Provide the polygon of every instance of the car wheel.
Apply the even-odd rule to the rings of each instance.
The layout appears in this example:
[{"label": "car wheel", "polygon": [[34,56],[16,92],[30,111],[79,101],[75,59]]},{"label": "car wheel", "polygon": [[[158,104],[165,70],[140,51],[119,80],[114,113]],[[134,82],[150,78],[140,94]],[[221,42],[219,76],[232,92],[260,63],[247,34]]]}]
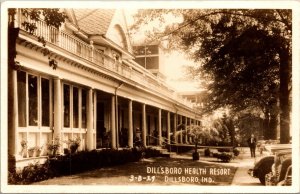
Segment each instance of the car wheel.
[{"label": "car wheel", "polygon": [[265,173],[261,173],[258,178],[259,178],[260,181],[262,185],[265,185],[265,175],[268,173],[263,174]]},{"label": "car wheel", "polygon": [[271,167],[266,165],[265,168],[263,168],[261,172],[260,172],[258,177],[262,185],[265,185],[265,178],[266,174],[270,173],[271,171]]}]

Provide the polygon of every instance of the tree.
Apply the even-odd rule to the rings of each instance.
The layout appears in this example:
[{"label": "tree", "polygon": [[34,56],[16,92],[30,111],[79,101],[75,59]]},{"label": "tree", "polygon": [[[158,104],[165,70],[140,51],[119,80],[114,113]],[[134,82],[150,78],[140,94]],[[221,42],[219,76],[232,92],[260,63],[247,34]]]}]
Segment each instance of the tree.
[{"label": "tree", "polygon": [[[285,143],[289,142],[289,125],[291,81],[291,55],[292,15],[291,10],[249,10],[221,9],[199,10],[192,9],[188,10],[140,10],[136,16],[137,20],[136,24],[132,29],[137,29],[150,22],[157,20],[163,22],[166,14],[172,14],[178,17],[182,17],[182,22],[168,25],[161,31],[155,30],[155,34],[151,34],[149,40],[158,39],[168,41],[168,48],[173,49],[181,49],[191,57],[199,66],[190,68],[193,78],[206,79],[208,92],[206,110],[210,111],[221,107],[228,106],[237,111],[246,109],[250,107],[255,109],[260,108],[264,114],[266,122],[270,115],[274,121],[280,111],[280,139],[281,143]],[[277,105],[279,101],[279,108]]]},{"label": "tree", "polygon": [[[211,124],[210,128],[213,129],[217,130],[217,134],[215,134],[218,138],[217,137],[218,141],[217,140],[218,145],[227,146],[235,146],[235,141],[236,143],[235,136],[235,130],[234,123],[233,119],[232,119],[224,113],[222,117],[220,118],[215,119],[211,120]],[[208,116],[207,114],[206,116]]]},{"label": "tree", "polygon": [[193,160],[199,160],[198,145],[201,144],[207,144],[207,142],[211,142],[211,140],[215,140],[216,139],[215,136],[219,134],[218,133],[216,130],[207,128],[202,126],[195,125],[191,125],[187,127],[188,133],[188,137],[191,137],[195,146],[193,154]]}]

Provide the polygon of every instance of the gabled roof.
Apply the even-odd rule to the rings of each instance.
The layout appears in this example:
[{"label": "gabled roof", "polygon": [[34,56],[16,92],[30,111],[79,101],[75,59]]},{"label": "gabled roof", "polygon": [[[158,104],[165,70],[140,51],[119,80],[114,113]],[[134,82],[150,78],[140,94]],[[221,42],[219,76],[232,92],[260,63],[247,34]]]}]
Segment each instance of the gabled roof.
[{"label": "gabled roof", "polygon": [[111,9],[73,9],[73,11],[75,18],[75,24],[78,25],[79,29],[83,31],[89,35],[102,35],[106,34],[107,31],[112,20],[115,10]]}]

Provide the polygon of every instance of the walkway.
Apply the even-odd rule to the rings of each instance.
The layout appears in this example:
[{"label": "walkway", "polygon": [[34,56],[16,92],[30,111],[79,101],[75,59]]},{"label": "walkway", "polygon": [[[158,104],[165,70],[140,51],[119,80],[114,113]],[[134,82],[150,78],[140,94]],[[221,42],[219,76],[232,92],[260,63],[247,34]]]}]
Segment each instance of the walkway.
[{"label": "walkway", "polygon": [[[246,186],[263,186],[260,182],[258,178],[251,177],[248,173],[248,169],[253,168],[254,166],[255,161],[257,161],[266,154],[260,155],[257,151],[256,153],[257,157],[255,158],[251,158],[250,151],[250,149],[246,147],[242,147],[244,148],[239,148],[240,152],[239,156],[236,157],[228,163],[221,163],[222,165],[227,166],[236,167],[237,169],[232,180],[231,185]],[[204,153],[201,153],[201,158],[199,159],[203,162],[210,163],[214,163],[218,162],[213,158],[209,157],[203,157]],[[183,157],[183,158],[187,157],[186,154],[182,154],[184,155],[176,155],[175,157],[179,158]]]},{"label": "walkway", "polygon": [[259,155],[259,153],[255,153],[259,156],[254,159],[255,158],[251,158],[250,151],[248,148],[243,148],[243,150],[240,154],[235,160],[239,161],[238,162],[237,166],[238,168],[236,172],[231,185],[248,186],[263,186],[260,182],[258,178],[251,177],[248,173],[248,169],[253,168],[255,161],[259,160],[262,156]]}]

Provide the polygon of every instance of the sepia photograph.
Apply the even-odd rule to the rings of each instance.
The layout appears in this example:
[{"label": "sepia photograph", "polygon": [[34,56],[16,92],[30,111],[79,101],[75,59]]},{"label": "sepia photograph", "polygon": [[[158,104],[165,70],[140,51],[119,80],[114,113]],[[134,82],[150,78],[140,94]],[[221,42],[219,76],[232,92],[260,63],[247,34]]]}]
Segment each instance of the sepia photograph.
[{"label": "sepia photograph", "polygon": [[217,1],[58,1],[7,1],[1,3],[1,192],[6,193],[206,193],[263,193],[299,193],[299,161],[300,57],[300,1],[224,1]]}]

